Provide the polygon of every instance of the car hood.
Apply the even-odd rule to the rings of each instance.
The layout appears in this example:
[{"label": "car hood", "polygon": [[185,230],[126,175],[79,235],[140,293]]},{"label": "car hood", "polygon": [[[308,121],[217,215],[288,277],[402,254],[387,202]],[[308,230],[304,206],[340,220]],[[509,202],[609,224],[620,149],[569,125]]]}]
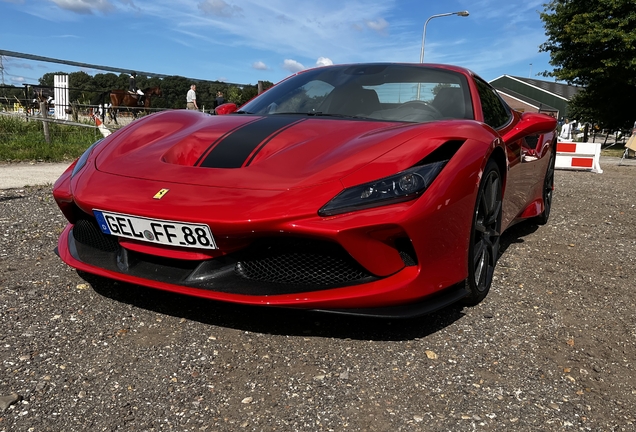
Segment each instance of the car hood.
[{"label": "car hood", "polygon": [[364,120],[290,115],[273,115],[268,116],[242,115],[213,116],[187,110],[176,110],[154,114],[139,120],[106,138],[96,161],[96,167],[99,171],[120,176],[160,181],[229,188],[284,190],[307,187],[340,179],[368,164],[394,148],[420,134],[426,125]]}]

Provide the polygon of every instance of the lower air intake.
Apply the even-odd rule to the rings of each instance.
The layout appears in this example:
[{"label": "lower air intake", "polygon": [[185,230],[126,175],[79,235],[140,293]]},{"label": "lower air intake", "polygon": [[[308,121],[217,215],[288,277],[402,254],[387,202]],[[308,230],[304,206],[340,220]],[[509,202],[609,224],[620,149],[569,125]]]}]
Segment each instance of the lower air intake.
[{"label": "lower air intake", "polygon": [[241,277],[251,280],[283,284],[328,286],[352,283],[372,276],[354,260],[339,245],[321,241],[292,239],[269,239],[252,246],[236,264],[235,271]]}]

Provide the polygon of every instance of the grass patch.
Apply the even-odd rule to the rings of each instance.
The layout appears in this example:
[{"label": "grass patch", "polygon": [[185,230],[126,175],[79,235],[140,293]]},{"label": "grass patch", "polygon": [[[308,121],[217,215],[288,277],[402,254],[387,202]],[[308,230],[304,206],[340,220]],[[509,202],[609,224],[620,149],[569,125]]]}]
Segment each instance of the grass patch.
[{"label": "grass patch", "polygon": [[49,123],[49,132],[51,143],[47,144],[45,140],[43,122],[31,118],[28,122],[23,118],[0,115],[0,161],[28,161],[32,160],[52,162],[70,161],[78,157],[94,142],[102,137],[96,128]]},{"label": "grass patch", "polygon": [[625,147],[621,144],[617,144],[617,145],[604,149],[601,150],[601,155],[604,156],[615,157],[619,157],[619,158],[623,156],[625,149]]}]

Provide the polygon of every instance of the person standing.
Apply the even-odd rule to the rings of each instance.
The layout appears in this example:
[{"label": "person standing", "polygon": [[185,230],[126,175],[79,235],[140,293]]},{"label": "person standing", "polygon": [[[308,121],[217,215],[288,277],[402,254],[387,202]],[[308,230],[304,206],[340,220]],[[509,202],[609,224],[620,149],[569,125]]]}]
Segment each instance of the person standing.
[{"label": "person standing", "polygon": [[187,104],[186,109],[191,110],[198,110],[198,107],[196,101],[196,86],[197,85],[193,84],[190,87],[190,91],[189,89],[186,96],[186,100]]},{"label": "person standing", "polygon": [[138,101],[138,105],[143,105],[144,103],[144,95],[143,91],[138,88],[136,82],[136,72],[133,71],[130,76],[129,79],[129,92],[130,92],[139,96],[137,96]]},{"label": "person standing", "polygon": [[225,100],[222,92],[218,90],[217,95],[217,96],[215,100],[215,108],[225,103]]},{"label": "person standing", "polygon": [[569,123],[569,119],[566,118],[564,123],[561,128],[561,131],[559,137],[560,138],[564,140],[571,140],[572,128],[572,124]]}]

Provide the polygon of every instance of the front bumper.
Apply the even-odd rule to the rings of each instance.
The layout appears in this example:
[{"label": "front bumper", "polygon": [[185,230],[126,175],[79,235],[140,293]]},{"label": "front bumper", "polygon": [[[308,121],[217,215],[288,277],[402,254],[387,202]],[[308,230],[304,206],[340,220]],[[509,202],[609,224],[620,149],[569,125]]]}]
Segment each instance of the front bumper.
[{"label": "front bumper", "polygon": [[[246,278],[236,271],[238,256],[228,256],[202,261],[188,261],[160,258],[129,251],[116,244],[107,244],[97,247],[78,242],[73,233],[74,225],[69,223],[61,235],[56,252],[69,265],[82,271],[111,279],[201,298],[251,305],[271,306],[326,310],[331,312],[358,315],[391,316],[387,308],[423,300],[421,291],[412,287],[419,274],[418,266],[407,266],[395,274],[384,278],[378,278],[361,272],[355,280],[325,284],[288,284],[258,281]],[[413,310],[401,306],[392,313],[397,316],[414,314]],[[462,297],[455,294],[447,304]],[[441,307],[437,298],[433,309]],[[430,311],[430,306],[417,309]],[[376,309],[366,313],[364,309]]]}]

